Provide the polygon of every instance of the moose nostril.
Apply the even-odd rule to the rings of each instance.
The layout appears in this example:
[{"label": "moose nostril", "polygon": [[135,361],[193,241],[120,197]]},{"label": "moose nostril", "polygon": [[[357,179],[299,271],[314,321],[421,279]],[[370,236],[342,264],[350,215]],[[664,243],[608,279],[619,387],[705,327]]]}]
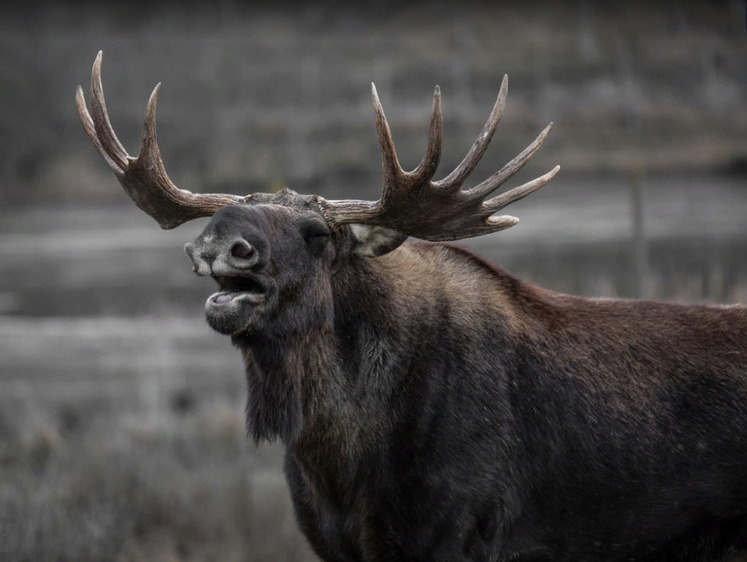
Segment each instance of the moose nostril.
[{"label": "moose nostril", "polygon": [[248,243],[244,240],[237,240],[232,246],[230,252],[233,257],[246,260],[251,258],[255,251],[253,247]]}]

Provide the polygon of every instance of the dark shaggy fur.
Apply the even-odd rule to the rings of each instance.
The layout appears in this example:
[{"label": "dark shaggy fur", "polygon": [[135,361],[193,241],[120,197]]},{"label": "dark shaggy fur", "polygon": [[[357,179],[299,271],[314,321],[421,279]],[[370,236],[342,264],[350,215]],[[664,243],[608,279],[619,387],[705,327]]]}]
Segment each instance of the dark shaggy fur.
[{"label": "dark shaggy fur", "polygon": [[[260,212],[269,226],[269,271],[278,281],[278,304],[248,328],[232,336],[247,362],[249,432],[258,440],[280,438],[286,446],[285,468],[300,527],[323,560],[571,560],[720,560],[747,546],[747,308],[713,307],[570,297],[535,288],[457,247],[426,243],[406,244],[378,258],[361,257],[354,252],[358,241],[347,227],[329,233],[324,243],[291,233],[315,210],[295,210],[286,205],[259,205],[244,213],[217,213],[210,225],[231,232]],[[282,209],[283,221],[272,221]]]}]

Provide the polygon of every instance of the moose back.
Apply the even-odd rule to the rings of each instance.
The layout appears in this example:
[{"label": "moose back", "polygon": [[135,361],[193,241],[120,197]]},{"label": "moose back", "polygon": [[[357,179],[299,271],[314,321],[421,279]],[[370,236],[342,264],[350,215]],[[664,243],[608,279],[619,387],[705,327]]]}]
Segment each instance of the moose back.
[{"label": "moose back", "polygon": [[540,148],[550,126],[505,167],[472,188],[462,187],[493,136],[506,103],[506,77],[484,128],[462,162],[442,180],[433,181],[441,151],[440,92],[436,88],[426,155],[416,169],[406,173],[399,165],[389,129],[374,88],[373,99],[383,163],[383,192],[379,201],[331,201],[286,190],[273,194],[197,194],[177,188],[167,177],[154,135],[157,86],[149,101],[140,154],[129,156],[110,127],[101,85],[99,53],[92,72],[90,114],[79,86],[76,100],[88,136],[134,202],[167,229],[199,216],[213,216],[203,233],[185,247],[197,274],[214,277],[220,289],[205,302],[208,323],[230,337],[244,356],[248,389],[247,426],[256,441],[280,439],[285,447],[285,469],[299,525],[317,554],[324,560],[722,560],[747,548],[747,310],[742,306],[689,306],[650,302],[586,299],[535,288],[448,241],[499,231],[519,220],[496,212],[548,183],[559,168],[499,195],[492,194]]}]

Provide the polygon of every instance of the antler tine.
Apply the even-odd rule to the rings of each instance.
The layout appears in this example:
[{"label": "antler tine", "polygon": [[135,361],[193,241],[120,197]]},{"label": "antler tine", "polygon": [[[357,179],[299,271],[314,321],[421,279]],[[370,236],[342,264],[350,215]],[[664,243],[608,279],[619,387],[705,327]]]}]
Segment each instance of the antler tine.
[{"label": "antler tine", "polygon": [[160,84],[155,87],[149,99],[139,154],[137,158],[129,156],[114,132],[106,109],[101,80],[102,51],[97,56],[93,66],[91,81],[91,100],[92,114],[88,112],[81,86],[76,89],[76,105],[85,131],[98,151],[117,177],[125,191],[138,207],[154,218],[163,229],[170,229],[195,218],[213,215],[220,207],[244,202],[245,198],[227,194],[196,194],[179,188],[168,178],[157,143],[155,119],[156,107]]},{"label": "antler tine", "polygon": [[466,196],[481,200],[498,188],[522,168],[527,161],[537,152],[544,142],[553,126],[551,121],[540,133],[521,153],[508,162],[505,166],[475,187],[464,192]]},{"label": "antler tine", "polygon": [[433,183],[437,188],[458,190],[469,175],[482,158],[494,134],[501,119],[506,105],[508,85],[508,76],[504,74],[499,92],[491,112],[480,133],[468,152],[462,161],[452,172],[442,179]]},{"label": "antler tine", "polygon": [[441,108],[441,98],[440,87],[436,85],[434,91],[430,126],[427,146],[425,155],[417,168],[408,174],[414,182],[428,181],[433,177],[440,161],[442,145],[442,136],[443,124]]},{"label": "antler tine", "polygon": [[157,141],[156,124],[156,109],[159,92],[162,84],[158,83],[154,88],[148,102],[141,139],[141,146],[137,161],[139,167],[154,169],[158,174],[160,183],[167,184],[170,190],[179,190],[168,177],[165,170]]},{"label": "antler tine", "polygon": [[[556,165],[552,170],[545,174],[508,191],[502,194],[483,202],[482,207],[486,213],[492,214],[536,191],[551,181],[560,170],[560,166]],[[488,217],[495,220],[498,217]]]},{"label": "antler tine", "polygon": [[391,132],[374,83],[372,81],[371,88],[372,98],[375,114],[375,121],[378,139],[380,144],[382,155],[382,166],[384,177],[385,190],[391,185],[395,185],[396,180],[403,176],[404,172],[399,163]]},{"label": "antler tine", "polygon": [[95,130],[102,146],[113,161],[123,169],[126,169],[128,155],[122,144],[117,137],[112,127],[106,107],[101,78],[101,67],[103,52],[99,51],[93,64],[90,87],[91,91],[91,109]]},{"label": "antler tine", "polygon": [[108,153],[104,148],[98,138],[93,120],[87,108],[82,87],[79,84],[76,88],[76,94],[75,99],[79,117],[87,135],[109,167],[114,173],[118,175],[123,173],[122,167],[110,157]]}]

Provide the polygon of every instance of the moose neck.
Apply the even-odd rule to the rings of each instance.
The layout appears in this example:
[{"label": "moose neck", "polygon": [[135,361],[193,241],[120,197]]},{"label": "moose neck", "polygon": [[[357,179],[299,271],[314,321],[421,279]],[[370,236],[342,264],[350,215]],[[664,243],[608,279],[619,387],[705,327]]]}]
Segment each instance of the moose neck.
[{"label": "moose neck", "polygon": [[324,335],[328,330],[319,328],[291,338],[267,338],[260,336],[253,336],[250,341],[234,338],[241,349],[245,363],[248,388],[248,399],[246,411],[248,431],[255,441],[280,439],[287,443],[295,442],[299,436],[306,418],[314,411],[315,401],[308,399],[318,394],[318,387],[325,371],[334,365],[328,343],[329,337]]},{"label": "moose neck", "polygon": [[312,327],[282,336],[235,337],[233,342],[242,349],[246,364],[249,393],[247,420],[249,430],[256,440],[280,438],[287,444],[295,443],[299,438],[323,432],[333,439],[330,428],[344,428],[345,435],[336,436],[340,440],[355,439],[358,443],[367,441],[363,433],[386,425],[386,420],[371,418],[389,410],[388,405],[408,368],[404,363],[413,357],[409,353],[429,331],[428,318],[434,317],[422,308],[432,309],[433,293],[426,298],[418,286],[416,275],[403,275],[400,261],[412,259],[411,251],[405,247],[389,255],[374,259],[354,258],[335,273],[331,280],[334,305]]}]

